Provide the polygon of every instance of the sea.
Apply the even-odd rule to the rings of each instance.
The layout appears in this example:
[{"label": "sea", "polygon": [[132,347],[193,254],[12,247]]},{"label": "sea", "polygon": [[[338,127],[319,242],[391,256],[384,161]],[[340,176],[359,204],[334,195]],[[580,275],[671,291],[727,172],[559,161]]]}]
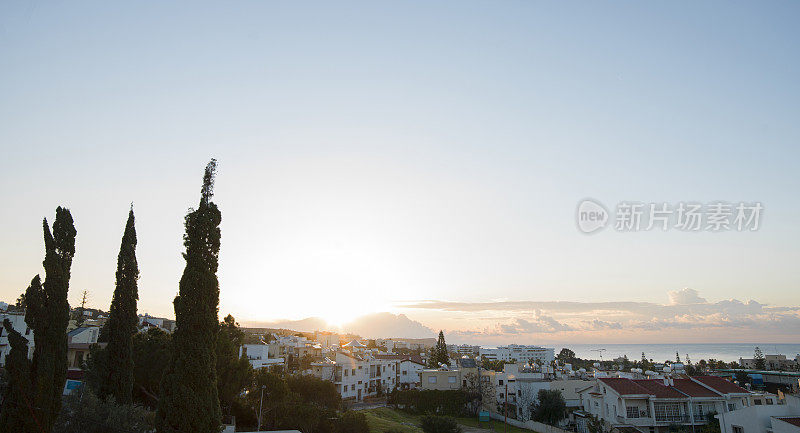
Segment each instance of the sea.
[{"label": "sea", "polygon": [[760,348],[763,354],[782,354],[792,359],[800,353],[800,344],[731,343],[678,344],[576,344],[564,343],[566,344],[547,344],[546,347],[554,347],[556,355],[564,347],[574,351],[578,358],[601,360],[609,360],[626,355],[631,360],[641,360],[643,351],[647,358],[656,362],[675,361],[676,352],[680,355],[680,359],[685,362],[687,354],[691,362],[695,363],[703,359],[707,360],[714,359],[728,362],[737,361],[741,358],[752,358],[756,347]]}]

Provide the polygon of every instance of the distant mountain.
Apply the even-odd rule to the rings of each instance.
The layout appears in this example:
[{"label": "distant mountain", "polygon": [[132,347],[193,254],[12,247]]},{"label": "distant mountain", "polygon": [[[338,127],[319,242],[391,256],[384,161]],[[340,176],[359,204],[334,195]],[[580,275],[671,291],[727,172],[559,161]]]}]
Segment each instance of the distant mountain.
[{"label": "distant mountain", "polygon": [[318,317],[313,317],[297,320],[286,320],[270,322],[248,322],[244,325],[248,327],[286,329],[304,332],[322,331],[343,332],[354,334],[367,338],[430,338],[436,335],[434,331],[419,322],[410,319],[404,314],[394,314],[387,312],[381,312],[362,316],[340,327],[328,324],[325,320]]}]

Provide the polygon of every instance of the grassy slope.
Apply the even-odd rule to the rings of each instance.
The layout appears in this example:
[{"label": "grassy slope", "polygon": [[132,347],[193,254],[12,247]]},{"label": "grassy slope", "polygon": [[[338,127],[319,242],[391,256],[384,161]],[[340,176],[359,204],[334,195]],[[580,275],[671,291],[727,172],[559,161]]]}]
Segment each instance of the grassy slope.
[{"label": "grassy slope", "polygon": [[[419,427],[421,416],[412,415],[386,407],[366,410],[361,411],[367,416],[367,421],[370,427],[370,433],[384,433],[388,431],[407,433],[423,433]],[[476,427],[493,430],[495,432],[502,433],[506,431],[509,433],[536,433],[530,430],[527,430],[508,425],[505,431],[503,422],[494,420],[491,421],[491,426],[484,422],[480,422],[474,418],[456,418],[457,422],[465,426]]]}]

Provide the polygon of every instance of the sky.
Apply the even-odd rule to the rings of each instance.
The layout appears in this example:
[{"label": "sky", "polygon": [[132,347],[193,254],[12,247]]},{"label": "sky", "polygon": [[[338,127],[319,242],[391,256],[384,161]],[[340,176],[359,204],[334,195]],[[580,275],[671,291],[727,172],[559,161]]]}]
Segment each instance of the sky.
[{"label": "sky", "polygon": [[[70,208],[78,233],[69,299],[76,306],[86,289],[90,306],[107,309],[113,292],[116,258],[129,206],[133,203],[138,228],[139,312],[169,318],[182,270],[182,216],[198,202],[204,164],[212,157],[219,161],[215,200],[223,214],[219,275],[221,316],[231,313],[243,324],[318,323],[369,333],[427,336],[444,328],[449,341],[481,344],[570,342],[797,342],[800,320],[799,138],[800,92],[800,4],[793,2],[645,2],[564,3],[531,1],[385,2],[171,2],[131,3],[0,0],[0,267],[0,301],[13,302],[42,267],[41,218],[54,218],[56,205]],[[764,208],[757,231],[617,231],[610,227],[588,236],[576,227],[576,206],[588,197],[613,210],[618,202],[759,202]]]}]

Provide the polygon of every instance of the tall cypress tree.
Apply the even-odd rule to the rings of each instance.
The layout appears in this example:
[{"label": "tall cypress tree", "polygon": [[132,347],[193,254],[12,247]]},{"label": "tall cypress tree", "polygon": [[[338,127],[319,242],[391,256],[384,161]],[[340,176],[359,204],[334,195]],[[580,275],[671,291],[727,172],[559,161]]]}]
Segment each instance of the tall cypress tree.
[{"label": "tall cypress tree", "polygon": [[432,348],[431,355],[429,358],[428,365],[431,368],[439,368],[439,364],[444,364],[449,365],[450,363],[443,331],[440,330],[437,342],[434,348]]},{"label": "tall cypress tree", "polygon": [[36,277],[26,292],[27,307],[25,321],[34,332],[35,346],[31,367],[32,389],[31,405],[34,409],[34,417],[40,431],[50,432],[61,407],[61,398],[66,380],[67,362],[67,339],[66,330],[69,319],[69,307],[67,298],[72,260],[75,252],[75,242],[76,232],[70,212],[67,208],[57,207],[52,233],[45,218],[43,222],[45,253],[43,264],[46,276],[43,284],[39,285]]},{"label": "tall cypress tree", "polygon": [[157,431],[161,433],[218,433],[220,429],[220,407],[217,388],[215,347],[218,329],[218,315],[219,289],[217,277],[221,214],[216,205],[212,201],[216,160],[212,159],[206,167],[199,207],[190,211],[185,218],[184,257],[186,264],[179,286],[179,292],[174,301],[176,328],[173,334],[173,352],[170,364],[162,380],[156,423]]},{"label": "tall cypress tree", "polygon": [[[36,431],[36,427],[33,417],[31,417],[32,409],[29,404],[32,397],[31,393],[30,372],[31,366],[28,357],[28,340],[15,330],[8,319],[4,319],[0,333],[4,330],[7,334],[11,348],[5,359],[5,366],[8,377],[8,384],[3,397],[2,411],[0,409],[0,432],[21,432],[25,433]],[[39,284],[37,275],[34,280]]]},{"label": "tall cypress tree", "polygon": [[137,283],[139,276],[139,271],[135,251],[137,243],[134,213],[131,207],[119,250],[116,277],[116,285],[110,309],[109,319],[107,324],[109,338],[108,345],[105,350],[105,358],[107,373],[101,386],[100,392],[102,396],[113,395],[119,404],[128,404],[132,403],[133,375],[132,340],[137,331],[137,310],[138,290]]}]

